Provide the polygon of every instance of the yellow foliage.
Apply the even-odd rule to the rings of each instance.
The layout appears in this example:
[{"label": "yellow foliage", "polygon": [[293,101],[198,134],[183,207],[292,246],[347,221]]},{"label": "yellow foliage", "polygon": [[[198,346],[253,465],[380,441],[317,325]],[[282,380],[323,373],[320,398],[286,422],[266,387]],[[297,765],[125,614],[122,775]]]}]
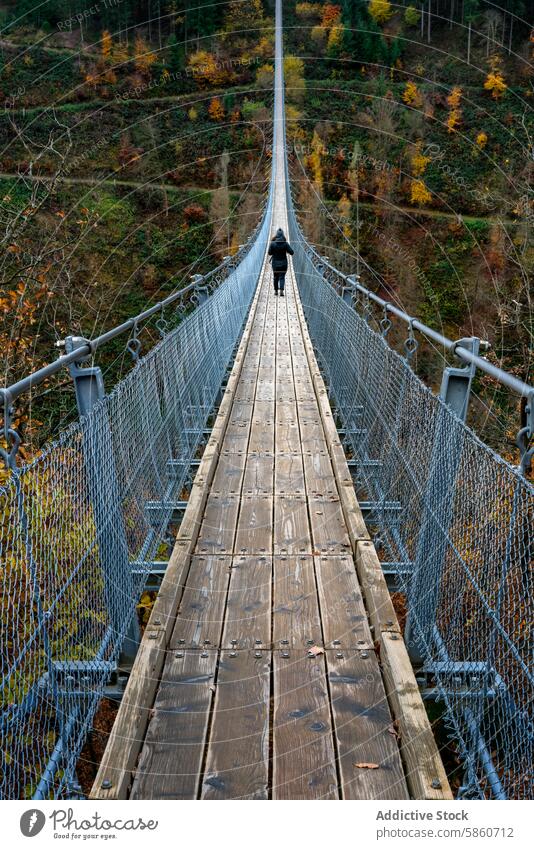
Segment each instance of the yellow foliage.
[{"label": "yellow foliage", "polygon": [[326,34],[324,29],[321,25],[317,25],[311,28],[310,36],[313,42],[320,47],[324,45]]},{"label": "yellow foliage", "polygon": [[272,56],[273,52],[273,47],[272,40],[266,36],[262,36],[259,41],[252,51],[253,55],[258,56],[264,57],[266,58]]},{"label": "yellow foliage", "polygon": [[411,203],[422,205],[430,203],[432,198],[431,194],[426,187],[422,180],[412,180],[411,187],[411,195],[410,199]]},{"label": "yellow foliage", "polygon": [[322,141],[318,133],[314,130],[311,146],[311,152],[307,159],[307,163],[312,172],[314,182],[321,188],[323,184],[322,161],[322,157],[326,152]]},{"label": "yellow foliage", "polygon": [[317,3],[304,2],[300,2],[296,4],[295,9],[297,16],[302,17],[311,16],[315,15],[319,16],[322,12],[321,5]]},{"label": "yellow foliage", "polygon": [[151,66],[156,62],[156,55],[152,53],[143,38],[139,35],[137,35],[135,40],[134,51],[135,69],[141,73],[149,75]]},{"label": "yellow foliage", "polygon": [[229,78],[228,72],[221,64],[217,63],[216,57],[207,51],[199,50],[189,56],[188,63],[193,77],[197,82],[215,86],[220,86],[227,82]]},{"label": "yellow foliage", "polygon": [[414,153],[411,159],[412,174],[416,177],[423,175],[431,158],[424,155],[421,150],[421,142],[418,142]]},{"label": "yellow foliage", "polygon": [[211,100],[209,105],[208,110],[209,115],[212,120],[219,121],[223,120],[225,113],[223,105],[220,98],[216,97]]},{"label": "yellow foliage", "polygon": [[449,134],[455,131],[455,129],[461,120],[461,110],[456,109],[452,109],[449,114],[446,122]]},{"label": "yellow foliage", "polygon": [[477,146],[482,149],[486,146],[488,139],[487,134],[483,131],[482,131],[477,134],[476,141]]},{"label": "yellow foliage", "polygon": [[109,60],[111,56],[112,48],[112,36],[108,30],[104,30],[102,34],[101,52],[104,60]]},{"label": "yellow foliage", "polygon": [[350,239],[351,233],[350,221],[351,219],[351,203],[346,194],[344,194],[339,201],[337,206],[342,225],[343,232],[346,237]]},{"label": "yellow foliage", "polygon": [[303,60],[295,56],[289,55],[284,58],[284,74],[286,90],[289,97],[295,99],[301,98],[304,94],[304,89],[305,85],[304,78],[304,64]]},{"label": "yellow foliage", "polygon": [[198,113],[196,109],[193,106],[189,109],[188,114],[189,119],[192,123],[196,121],[198,117]]},{"label": "yellow foliage", "polygon": [[285,111],[286,115],[286,132],[288,140],[294,142],[303,138],[304,138],[304,132],[298,123],[303,114],[294,106],[286,103]]},{"label": "yellow foliage", "polygon": [[497,70],[491,70],[488,74],[483,88],[491,92],[493,99],[500,99],[503,95],[507,88],[507,85],[504,80],[502,73]]},{"label": "yellow foliage", "polygon": [[402,95],[402,100],[407,104],[416,107],[421,107],[423,102],[422,96],[416,84],[412,81],[408,81],[406,84],[405,89]]},{"label": "yellow foliage", "polygon": [[126,44],[116,43],[118,44],[113,45],[112,52],[112,61],[115,66],[125,64],[129,59],[128,48]]},{"label": "yellow foliage", "polygon": [[462,90],[459,86],[454,86],[451,92],[447,98],[447,103],[451,109],[457,109],[459,106],[462,94]]},{"label": "yellow foliage", "polygon": [[368,8],[369,13],[374,20],[378,23],[384,23],[391,18],[393,14],[389,0],[370,0]]},{"label": "yellow foliage", "polygon": [[226,6],[225,21],[224,27],[227,33],[238,31],[239,37],[245,30],[255,28],[263,21],[263,5],[262,0],[231,0]]},{"label": "yellow foliage", "polygon": [[335,24],[331,29],[328,37],[327,48],[330,50],[335,49],[341,45],[343,40],[344,28],[343,24]]},{"label": "yellow foliage", "polygon": [[273,85],[274,73],[274,69],[273,65],[269,64],[263,64],[258,70],[256,74],[256,81],[259,88],[263,88],[271,90]]}]

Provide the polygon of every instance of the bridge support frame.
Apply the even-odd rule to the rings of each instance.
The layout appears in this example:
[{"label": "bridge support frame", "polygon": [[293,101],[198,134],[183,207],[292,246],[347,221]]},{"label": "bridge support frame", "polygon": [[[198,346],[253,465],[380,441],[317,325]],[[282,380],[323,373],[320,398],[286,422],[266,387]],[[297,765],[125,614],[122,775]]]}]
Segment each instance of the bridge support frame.
[{"label": "bridge support frame", "polygon": [[[408,615],[405,638],[411,661],[416,667],[423,664],[430,646],[439,603],[442,575],[447,549],[447,533],[452,512],[451,495],[455,490],[455,482],[464,442],[464,430],[460,422],[451,428],[452,421],[442,406],[438,412],[429,472],[423,502],[425,506],[423,520],[417,543],[411,590],[412,598]],[[445,367],[440,394],[442,400],[455,411],[460,421],[464,422],[467,415],[470,391],[476,368],[472,363],[462,368]],[[481,340],[474,337],[460,340],[458,344],[477,356]],[[433,565],[432,574],[429,574],[429,564]],[[449,449],[444,453],[444,444]]]},{"label": "bridge support frame", "polygon": [[[83,420],[105,396],[105,389],[101,369],[97,366],[81,365],[89,359],[87,355],[81,359],[69,365],[69,371],[74,383],[77,405],[84,432],[85,467],[90,490],[102,567],[110,623],[117,633],[124,633],[123,610],[125,593],[131,591],[133,597],[133,584],[124,524],[118,497],[118,486],[111,447],[112,439],[107,410],[102,409],[102,420],[99,427],[91,420]],[[118,666],[127,671],[132,667],[140,641],[140,628],[134,612],[125,634]],[[66,354],[89,344],[83,337],[69,336],[65,340]],[[120,572],[123,582],[119,587],[113,576]],[[102,488],[102,480],[108,480],[107,487]]]}]

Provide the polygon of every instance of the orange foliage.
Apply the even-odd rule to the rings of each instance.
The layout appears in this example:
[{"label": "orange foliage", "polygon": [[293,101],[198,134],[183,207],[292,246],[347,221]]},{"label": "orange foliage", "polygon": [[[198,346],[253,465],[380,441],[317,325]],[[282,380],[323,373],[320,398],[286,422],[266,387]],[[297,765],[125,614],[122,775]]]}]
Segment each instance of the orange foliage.
[{"label": "orange foliage", "polygon": [[326,4],[324,7],[322,12],[321,25],[326,28],[330,28],[340,22],[341,16],[341,7],[337,5],[330,4]]},{"label": "orange foliage", "polygon": [[225,117],[225,113],[223,105],[219,97],[214,97],[211,101],[208,108],[208,112],[211,119],[215,121],[221,121]]},{"label": "orange foliage", "polygon": [[491,70],[488,74],[483,88],[491,92],[493,98],[497,100],[503,96],[507,88],[504,78],[501,72],[497,70]]},{"label": "orange foliage", "polygon": [[135,67],[137,71],[145,75],[149,75],[151,66],[156,62],[156,55],[150,51],[148,46],[141,36],[137,35],[135,40],[134,51],[134,55]]}]

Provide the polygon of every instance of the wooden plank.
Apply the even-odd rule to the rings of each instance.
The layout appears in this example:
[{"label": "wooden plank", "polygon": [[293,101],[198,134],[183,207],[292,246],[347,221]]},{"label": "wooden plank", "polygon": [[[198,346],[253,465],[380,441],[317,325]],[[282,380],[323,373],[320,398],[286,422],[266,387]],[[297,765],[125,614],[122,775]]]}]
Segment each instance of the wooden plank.
[{"label": "wooden plank", "polygon": [[130,795],[130,799],[196,799],[199,791],[200,776],[210,709],[213,695],[217,652],[192,650],[172,653],[166,662]]},{"label": "wooden plank", "polygon": [[280,495],[304,495],[305,489],[303,460],[301,454],[296,452],[287,454],[277,452],[276,457],[274,473],[274,484],[275,492]]},{"label": "wooden plank", "polygon": [[171,650],[181,648],[199,648],[219,645],[222,628],[232,561],[230,557],[218,555],[196,555],[192,559],[187,582],[177,615],[175,625],[169,645]]},{"label": "wooden plank", "polygon": [[182,540],[178,539],[175,544],[158,593],[151,612],[150,619],[144,632],[148,632],[154,629],[158,631],[164,629],[166,641],[170,636],[174,623],[174,619],[180,602],[190,566],[191,554],[195,543],[191,540]]},{"label": "wooden plank", "polygon": [[326,498],[309,498],[309,514],[314,550],[323,554],[330,554],[351,552],[351,545],[346,526],[340,500],[334,496]]},{"label": "wooden plank", "polygon": [[[276,451],[282,453],[298,453],[301,451],[299,427],[296,412],[296,406],[294,406],[295,413],[294,418],[287,418],[285,414],[277,410],[275,437],[276,441]],[[291,409],[293,405],[285,403],[283,407]]]},{"label": "wooden plank", "polygon": [[315,645],[322,645],[322,635],[316,584],[315,579],[313,558],[309,556],[274,556],[273,645],[278,648],[308,648]]},{"label": "wooden plank", "polygon": [[270,557],[258,556],[236,556],[233,560],[225,617],[222,645],[228,648],[254,648],[271,645],[271,610],[272,564]]},{"label": "wooden plank", "polygon": [[274,699],[273,732],[273,799],[338,799],[338,792],[334,745],[332,735],[329,700],[323,656],[312,658],[303,650],[276,651],[273,655]]},{"label": "wooden plank", "polygon": [[234,453],[227,451],[222,451],[217,466],[210,491],[214,494],[239,496],[241,489],[245,472],[246,456],[245,452]]},{"label": "wooden plank", "polygon": [[259,401],[275,401],[276,393],[274,380],[270,380],[266,381],[258,382],[256,389],[256,393],[255,398]]},{"label": "wooden plank", "polygon": [[321,450],[319,451],[303,451],[303,460],[306,483],[306,488],[309,495],[324,496],[338,495],[331,463],[327,450]]},{"label": "wooden plank", "polygon": [[202,799],[268,799],[269,750],[270,651],[256,650],[249,651],[222,651],[219,664],[214,709],[201,795]]},{"label": "wooden plank", "polygon": [[307,502],[305,497],[276,495],[274,499],[274,545],[273,550],[275,554],[312,554],[311,534],[309,524]]},{"label": "wooden plank", "polygon": [[373,641],[352,555],[337,556],[320,556],[315,558],[315,569],[325,646],[329,648],[368,648],[373,651]]},{"label": "wooden plank", "polygon": [[244,497],[255,495],[268,495],[273,493],[274,454],[257,453],[253,454],[249,453],[246,460],[246,468],[244,474],[242,493]]},{"label": "wooden plank", "polygon": [[274,421],[275,415],[275,401],[262,401],[256,399],[253,409],[253,414],[252,418],[257,419],[268,419]]},{"label": "wooden plank", "polygon": [[126,692],[122,700],[90,794],[90,799],[125,799],[132,779],[132,773],[138,757],[149,720],[153,701],[165,659],[165,649],[166,641],[165,632],[152,630],[150,637],[142,640],[133,665]]},{"label": "wooden plank", "polygon": [[361,587],[364,588],[366,606],[373,631],[377,640],[381,631],[393,631],[400,634],[400,629],[391,598],[374,545],[369,541],[362,541],[357,543],[355,561]]},{"label": "wooden plank", "polygon": [[[336,651],[328,650],[325,654],[327,667],[343,799],[405,799],[409,797],[394,726],[385,693],[376,656],[373,651]],[[376,764],[378,768],[367,768],[356,764]]]},{"label": "wooden plank", "polygon": [[398,634],[390,632],[382,632],[380,636],[381,645],[380,654],[387,695],[394,717],[398,720],[399,726],[401,751],[405,766],[408,785],[413,798],[428,800],[445,800],[453,798],[445,771],[424,705],[403,640]]},{"label": "wooden plank", "polygon": [[316,408],[315,415],[310,415],[306,410],[299,414],[299,421],[303,450],[314,450],[314,447],[308,447],[307,442],[314,440],[320,442],[317,450],[324,450],[326,446],[325,436],[319,412]]},{"label": "wooden plank", "polygon": [[254,496],[242,498],[235,543],[235,554],[272,554],[272,532],[273,500],[271,496]]},{"label": "wooden plank", "polygon": [[230,420],[224,438],[224,449],[231,452],[246,451],[248,443],[250,430],[250,422],[252,414],[253,405],[250,403],[239,402],[235,401],[233,406]]},{"label": "wooden plank", "polygon": [[201,554],[212,553],[229,554],[233,553],[233,544],[239,508],[239,498],[232,496],[219,495],[211,492],[208,498],[197,542],[196,553]]},{"label": "wooden plank", "polygon": [[[273,453],[274,449],[274,418],[255,417],[252,422],[250,432],[250,438],[248,446],[248,451],[252,453],[259,452]],[[258,402],[261,403],[267,403],[270,407],[270,402]]]}]

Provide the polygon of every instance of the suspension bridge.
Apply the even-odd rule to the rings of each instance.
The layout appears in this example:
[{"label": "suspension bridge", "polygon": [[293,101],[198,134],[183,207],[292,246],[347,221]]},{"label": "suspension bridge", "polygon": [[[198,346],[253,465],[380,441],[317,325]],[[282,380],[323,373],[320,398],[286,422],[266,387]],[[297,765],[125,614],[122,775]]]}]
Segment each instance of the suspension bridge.
[{"label": "suspension bridge", "polygon": [[[525,476],[532,456],[534,389],[483,359],[477,338],[454,343],[342,274],[308,244],[300,228],[291,195],[285,135],[281,3],[277,0],[272,182],[260,223],[237,256],[145,312],[95,340],[68,337],[64,354],[44,369],[3,390],[5,443],[2,455],[11,473],[0,495],[0,539],[2,562],[2,759],[0,783],[2,798],[78,798],[82,793],[76,776],[80,753],[103,695],[120,699],[120,707],[90,795],[95,799],[449,799],[453,796],[423,700],[436,701],[463,770],[460,798],[527,798],[532,796],[532,596],[531,592],[533,488]],[[29,464],[16,459],[20,438],[10,420],[15,398],[66,367],[74,380],[80,418]],[[470,387],[477,368],[527,400],[518,439],[522,464],[515,468],[484,445],[465,423]],[[459,367],[446,366],[439,398],[420,381],[410,366],[418,332],[457,355]],[[136,367],[106,396],[99,368],[90,362],[100,347],[125,332]],[[272,230],[282,226],[295,250],[283,299],[274,296],[266,253]],[[139,327],[155,316],[163,339],[145,356],[140,358]],[[141,638],[135,606],[145,587],[159,590]],[[403,356],[387,344],[392,316],[407,323],[408,335]],[[406,627],[400,627],[389,590],[402,592],[408,610]],[[171,534],[174,546],[168,563],[156,558]],[[178,309],[183,320],[167,331],[165,312]]]}]

